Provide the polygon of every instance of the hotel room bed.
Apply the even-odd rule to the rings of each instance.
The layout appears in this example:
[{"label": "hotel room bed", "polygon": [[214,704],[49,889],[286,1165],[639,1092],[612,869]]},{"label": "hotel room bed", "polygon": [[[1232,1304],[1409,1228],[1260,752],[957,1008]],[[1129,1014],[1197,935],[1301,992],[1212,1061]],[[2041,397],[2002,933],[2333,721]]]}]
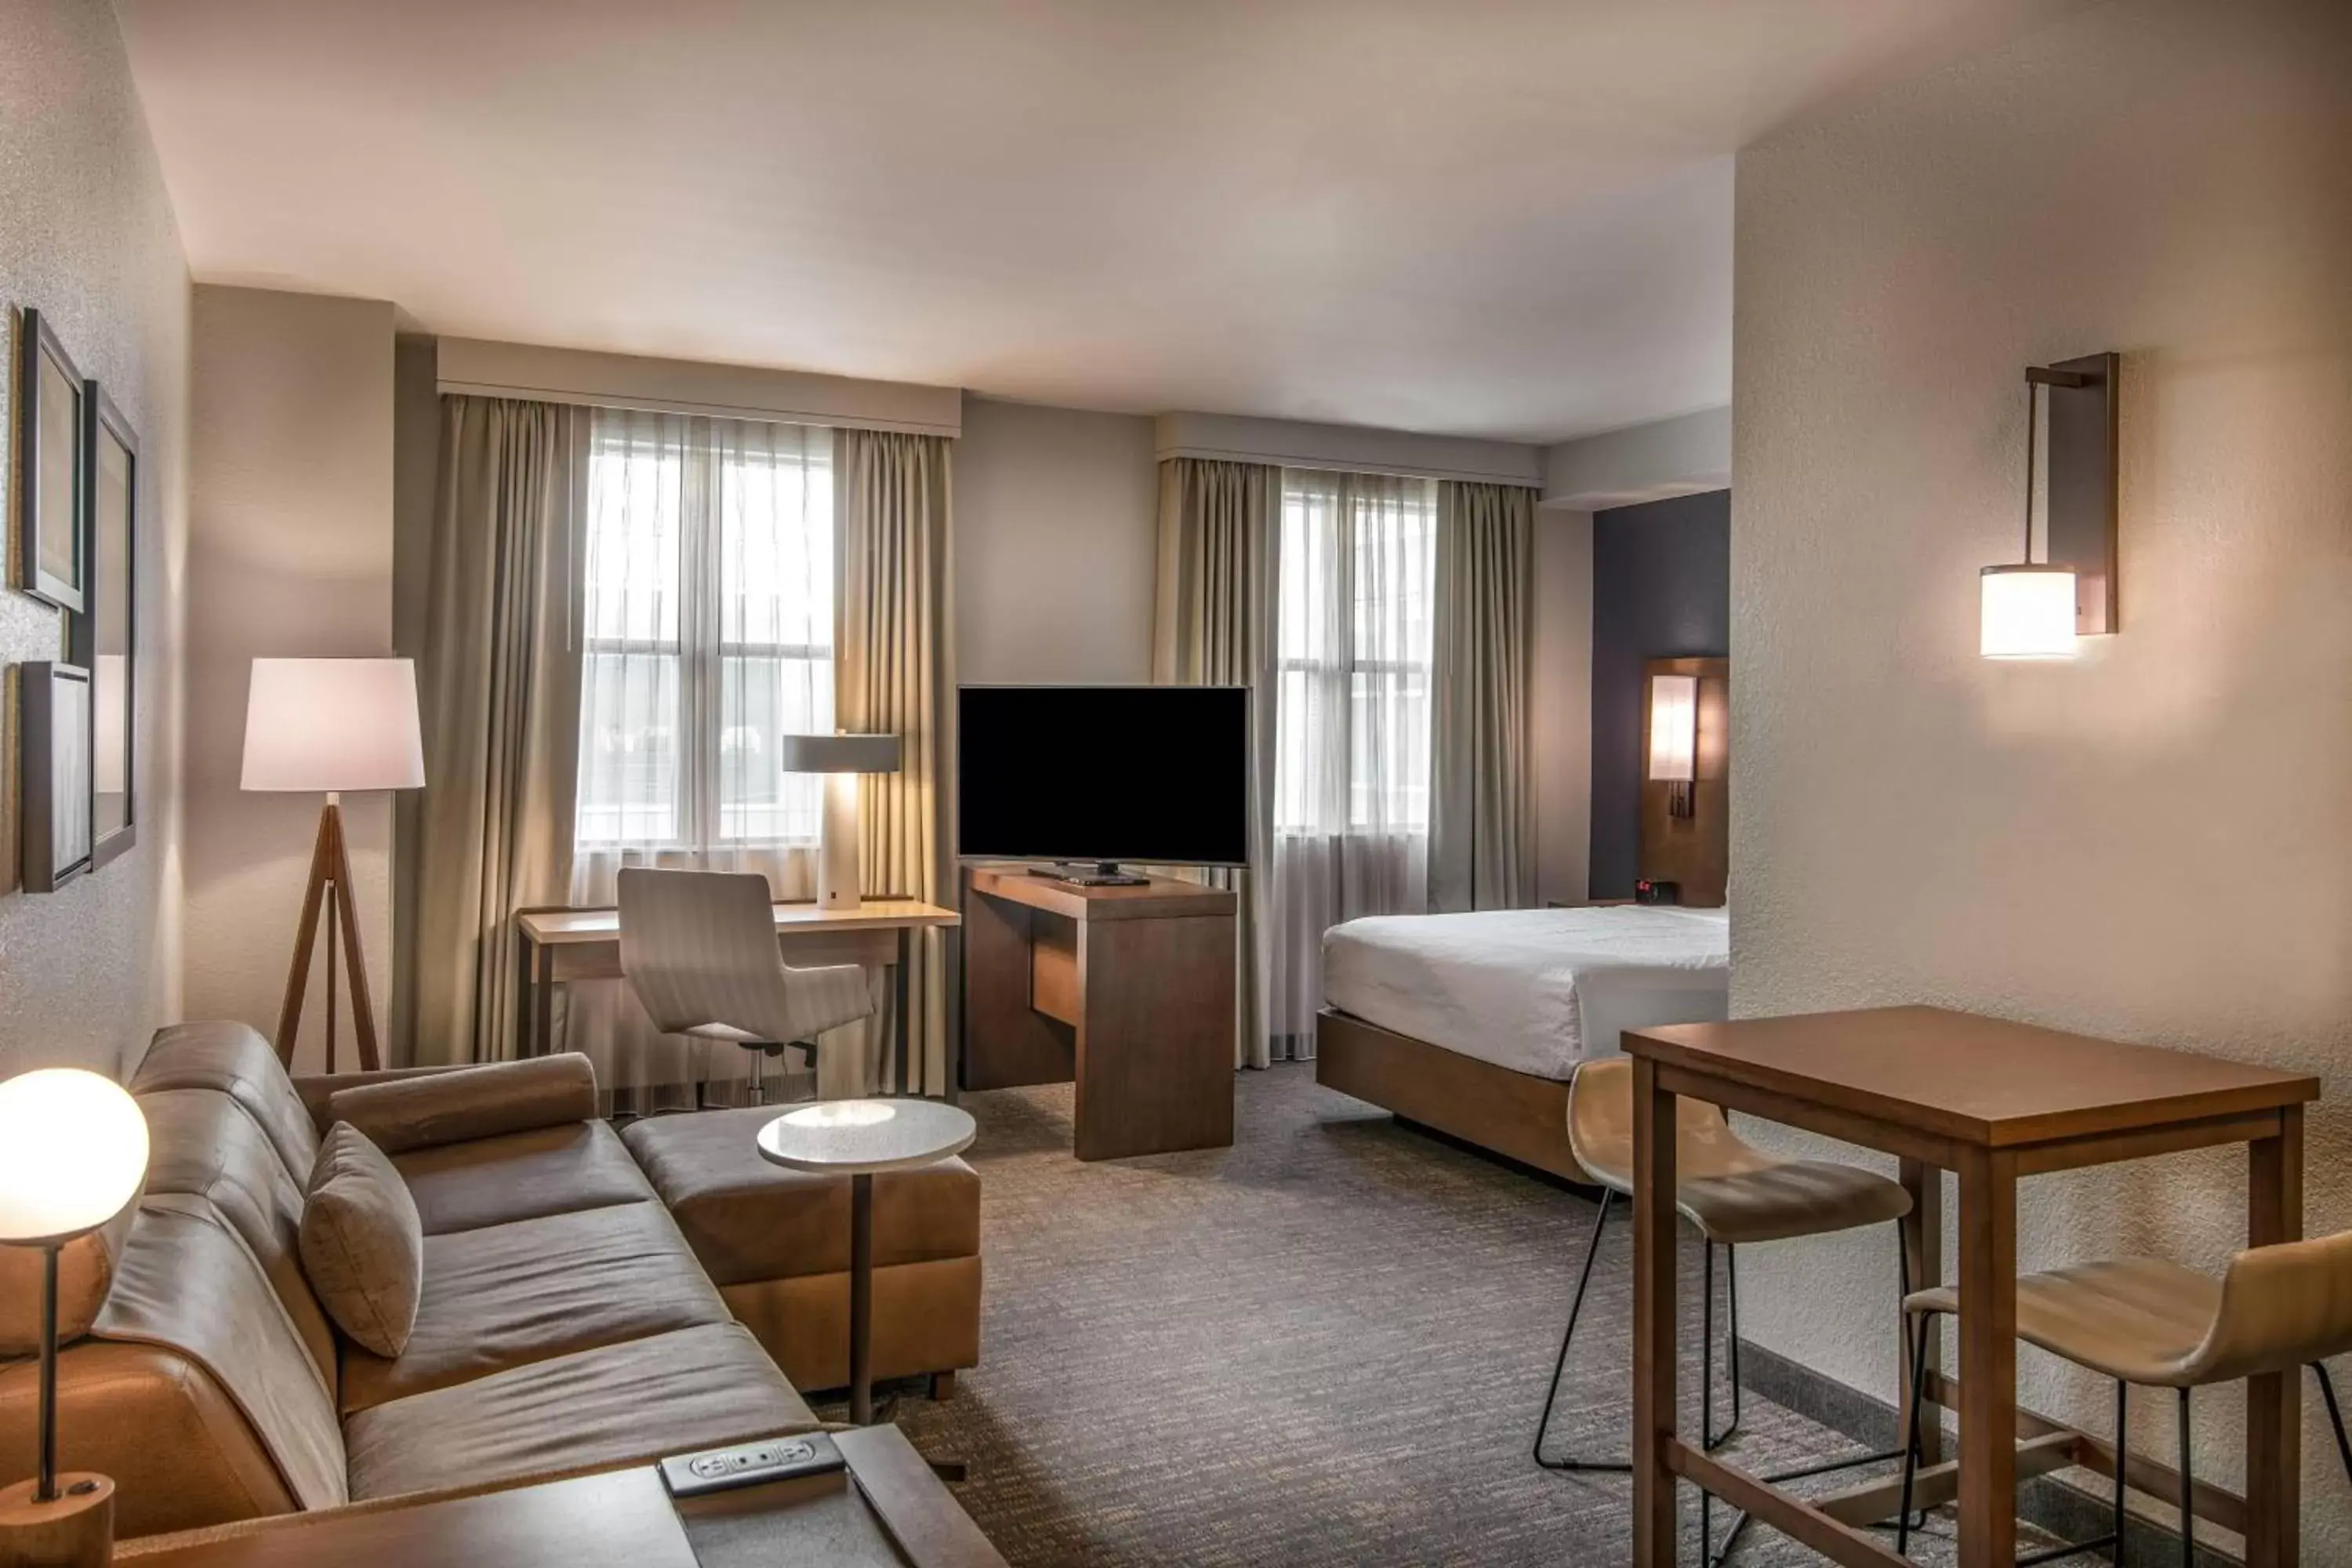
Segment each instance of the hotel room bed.
[{"label": "hotel room bed", "polygon": [[1661,1024],[1722,1019],[1728,1013],[1728,929],[1724,910],[1622,906],[1368,918],[1335,927],[1323,939],[1325,1007],[1318,1021],[1318,1081],[1470,1142],[1572,1180],[1584,1180],[1566,1147],[1565,1088],[1579,1061],[1617,1052],[1620,1031]]}]

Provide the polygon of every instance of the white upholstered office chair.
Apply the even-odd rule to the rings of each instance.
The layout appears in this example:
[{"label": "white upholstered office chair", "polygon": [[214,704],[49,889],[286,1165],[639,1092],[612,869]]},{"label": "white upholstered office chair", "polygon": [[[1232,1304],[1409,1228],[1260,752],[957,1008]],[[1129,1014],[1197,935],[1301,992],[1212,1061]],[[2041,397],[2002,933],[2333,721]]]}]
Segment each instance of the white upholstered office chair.
[{"label": "white upholstered office chair", "polygon": [[[814,1067],[818,1035],[873,1013],[866,973],[856,964],[795,969],[782,962],[767,880],[759,874],[629,868],[619,871],[620,951],[623,972],[656,1027],[665,1033],[729,1042],[768,1057],[781,1056],[785,1047],[800,1047]],[[760,1062],[755,1059],[750,1082],[752,1101],[761,1099]]]}]

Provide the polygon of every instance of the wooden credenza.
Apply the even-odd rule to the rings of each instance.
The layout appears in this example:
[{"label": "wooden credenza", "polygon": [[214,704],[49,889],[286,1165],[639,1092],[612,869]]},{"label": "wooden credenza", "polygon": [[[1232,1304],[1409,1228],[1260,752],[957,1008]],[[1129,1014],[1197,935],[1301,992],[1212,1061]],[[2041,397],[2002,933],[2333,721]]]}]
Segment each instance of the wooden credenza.
[{"label": "wooden credenza", "polygon": [[1142,887],[1079,888],[1005,866],[974,866],[965,871],[961,1087],[971,1090],[1071,1080],[1076,1083],[1075,1152],[1081,1161],[1224,1146],[1233,1142],[1235,1015],[1235,899],[1232,891],[1160,879]]}]

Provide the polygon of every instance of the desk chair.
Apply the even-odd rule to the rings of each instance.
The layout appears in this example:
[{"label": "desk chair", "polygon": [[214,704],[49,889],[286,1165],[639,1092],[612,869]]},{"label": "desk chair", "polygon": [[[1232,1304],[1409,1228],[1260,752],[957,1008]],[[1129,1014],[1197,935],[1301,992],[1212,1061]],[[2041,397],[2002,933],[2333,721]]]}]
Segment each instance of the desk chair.
[{"label": "desk chair", "polygon": [[[1828,1162],[1780,1160],[1744,1142],[1734,1133],[1720,1108],[1683,1097],[1678,1099],[1676,1209],[1699,1231],[1703,1243],[1701,1425],[1703,1446],[1711,1452],[1736,1436],[1740,1419],[1736,1250],[1738,1246],[1820,1235],[1901,1219],[1911,1211],[1910,1194],[1897,1183],[1857,1168]],[[1536,1435],[1533,1456],[1539,1467],[1559,1471],[1630,1473],[1630,1462],[1545,1456],[1544,1445],[1568,1354],[1613,1202],[1634,1193],[1633,1064],[1629,1058],[1614,1057],[1584,1062],[1570,1079],[1567,1113],[1570,1152],[1603,1192]],[[1714,1428],[1715,1254],[1722,1247],[1729,1313],[1727,1357],[1731,1377],[1732,1419],[1720,1433]],[[1712,1546],[1711,1494],[1701,1492],[1701,1568],[1727,1558],[1748,1518],[1738,1514],[1718,1552]],[[1763,1477],[1775,1483],[1899,1458],[1905,1451],[1897,1448]],[[1909,1289],[1898,1237],[1899,1297]]]},{"label": "desk chair", "polygon": [[[2021,1566],[2109,1545],[2122,1561],[2129,1386],[2174,1388],[2178,1394],[2180,1563],[2191,1568],[2195,1560],[2190,1408],[2192,1388],[2309,1366],[2317,1378],[2347,1478],[2352,1478],[2352,1448],[2324,1358],[2352,1350],[2352,1233],[2239,1251],[2221,1279],[2159,1259],[2137,1258],[2095,1262],[2021,1277],[2017,1282],[2016,1337],[2116,1381],[2116,1486],[2110,1534],[2020,1558]],[[1906,1312],[1920,1321],[1912,1337],[1914,1392],[1908,1414],[1897,1552],[1907,1551],[1909,1504],[1918,1458],[1924,1352],[1937,1316],[1959,1311],[1958,1291],[1948,1286],[1916,1292],[1906,1300]]]},{"label": "desk chair", "polygon": [[[780,1057],[787,1046],[799,1047],[814,1067],[817,1035],[870,1016],[874,1010],[865,971],[856,964],[795,969],[782,962],[767,879],[759,874],[629,868],[618,872],[620,962],[627,982],[659,1031],[732,1043],[767,1058]],[[760,1060],[753,1061],[750,1092],[753,1104],[763,1100]]]}]

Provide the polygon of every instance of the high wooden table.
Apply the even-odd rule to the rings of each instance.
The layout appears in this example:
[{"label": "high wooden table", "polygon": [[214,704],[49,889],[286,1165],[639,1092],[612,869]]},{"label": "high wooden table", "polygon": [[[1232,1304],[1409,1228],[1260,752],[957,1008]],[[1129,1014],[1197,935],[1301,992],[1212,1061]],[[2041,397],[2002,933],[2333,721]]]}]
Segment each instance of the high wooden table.
[{"label": "high wooden table", "polygon": [[[954,910],[912,899],[867,899],[855,910],[824,910],[812,901],[774,904],[775,929],[787,962],[798,966],[847,963],[891,968],[894,976],[896,1089],[908,1084],[911,1049],[908,974],[913,935],[920,930],[958,926],[961,919]],[[547,909],[519,911],[516,917],[520,1002],[517,1026],[519,1056],[542,1055],[551,1048],[554,985],[575,980],[621,977],[618,911],[611,909]]]},{"label": "high wooden table", "polygon": [[[1874,1511],[1803,1501],[1684,1441],[1676,1433],[1675,1139],[1676,1097],[1684,1095],[1896,1155],[1916,1204],[1904,1235],[1915,1289],[1941,1282],[1940,1170],[1958,1173],[1959,1188],[1959,1561],[1962,1568],[2011,1568],[2014,1555],[2021,1418],[2015,1404],[2016,1184],[2021,1177],[2241,1142],[2250,1147],[2248,1245],[2298,1239],[2302,1226],[2303,1104],[2319,1095],[2317,1079],[2185,1053],[2132,1046],[1921,1006],[1628,1030],[1622,1041],[1634,1059],[1635,1166],[1633,1563],[1643,1568],[1675,1563],[1675,1479],[1688,1479],[1839,1563],[1864,1568],[1899,1568],[1906,1560],[1856,1525]],[[2299,1557],[2300,1385],[2292,1373],[2249,1379],[2245,1498],[2200,1487],[2200,1515],[2245,1534],[2249,1568],[2293,1568]],[[2112,1470],[2112,1450],[2088,1437],[2027,1416],[2034,1469],[2075,1462]],[[2172,1473],[2135,1458],[2126,1476],[2143,1490],[2171,1486]],[[1929,1394],[1948,1404],[1952,1382],[1934,1373]]]},{"label": "high wooden table", "polygon": [[876,1426],[833,1434],[847,1464],[848,1481],[786,1480],[674,1503],[653,1466],[475,1495],[288,1515],[209,1531],[118,1542],[114,1558],[158,1568],[758,1568],[821,1563],[829,1568],[1006,1568],[1003,1559],[896,1427]]}]

